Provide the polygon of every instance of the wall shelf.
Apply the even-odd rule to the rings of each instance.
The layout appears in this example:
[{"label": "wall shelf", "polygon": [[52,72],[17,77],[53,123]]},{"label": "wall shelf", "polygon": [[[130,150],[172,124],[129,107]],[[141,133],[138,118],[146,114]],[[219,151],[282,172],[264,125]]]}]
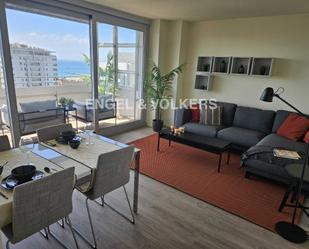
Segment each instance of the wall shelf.
[{"label": "wall shelf", "polygon": [[224,75],[247,76],[271,77],[274,60],[274,58],[260,57],[228,57],[220,56],[222,57],[208,56],[199,56],[197,60],[196,72],[195,77],[195,89],[202,90],[211,91],[215,75]]},{"label": "wall shelf", "polygon": [[258,58],[254,57],[253,59],[252,57],[252,63],[250,75],[255,76],[270,77],[272,74],[272,70],[274,59],[275,58]]},{"label": "wall shelf", "polygon": [[232,57],[231,68],[231,74],[234,75],[249,75],[250,73],[251,58],[249,57]]},{"label": "wall shelf", "polygon": [[212,73],[217,74],[228,74],[230,70],[230,67],[231,57],[214,57],[213,62]]},{"label": "wall shelf", "polygon": [[213,76],[209,74],[207,75],[198,75],[197,73],[195,80],[195,89],[209,91],[212,89],[213,77]]},{"label": "wall shelf", "polygon": [[197,67],[197,71],[200,72],[206,72],[210,73],[212,69],[213,59],[213,57],[211,56],[200,56],[202,57],[198,57]]}]

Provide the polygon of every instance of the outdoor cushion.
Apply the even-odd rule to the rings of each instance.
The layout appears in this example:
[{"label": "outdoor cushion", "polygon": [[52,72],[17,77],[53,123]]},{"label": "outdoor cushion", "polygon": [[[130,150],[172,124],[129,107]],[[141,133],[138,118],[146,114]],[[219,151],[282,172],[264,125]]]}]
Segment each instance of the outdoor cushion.
[{"label": "outdoor cushion", "polygon": [[220,139],[232,142],[234,144],[249,148],[250,147],[258,143],[266,134],[262,132],[257,131],[238,127],[231,127],[220,130],[216,136]]},{"label": "outdoor cushion", "polygon": [[23,103],[19,103],[20,105],[21,110],[23,113],[30,112],[41,111],[49,109],[55,109],[57,105],[57,101],[55,100],[47,100],[43,101],[36,101]]},{"label": "outdoor cushion", "polygon": [[275,113],[274,111],[257,109],[258,108],[242,107],[237,107],[236,110],[233,125],[234,126],[247,129],[258,131],[266,134],[271,133],[272,126]]},{"label": "outdoor cushion", "polygon": [[298,141],[304,137],[309,128],[309,119],[298,114],[294,113],[290,113],[288,117],[286,119],[281,125],[277,131],[277,134],[281,136],[285,137],[294,141]]},{"label": "outdoor cushion", "polygon": [[289,150],[294,150],[299,151],[305,153],[306,151],[306,144],[302,142],[296,142],[284,137],[280,136],[276,134],[270,134],[263,138],[257,145],[258,145],[283,148]]},{"label": "outdoor cushion", "polygon": [[100,109],[104,109],[108,108],[109,101],[110,102],[111,102],[113,98],[113,95],[111,94],[109,95],[105,95],[99,96],[100,105]]},{"label": "outdoor cushion", "polygon": [[202,136],[215,137],[218,131],[224,128],[224,126],[211,126],[198,123],[195,123],[192,122],[184,124],[185,129],[185,133],[186,132],[197,134]]}]

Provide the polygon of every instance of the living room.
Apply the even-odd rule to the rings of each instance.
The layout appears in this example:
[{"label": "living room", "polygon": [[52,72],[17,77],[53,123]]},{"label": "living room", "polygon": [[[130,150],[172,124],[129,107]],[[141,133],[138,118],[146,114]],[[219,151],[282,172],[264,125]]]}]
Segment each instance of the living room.
[{"label": "living room", "polygon": [[308,162],[309,126],[308,114],[309,44],[309,3],[305,0],[285,1],[273,0],[231,0],[217,1],[211,0],[131,1],[109,0],[78,1],[60,0],[0,0],[1,53],[0,70],[1,135],[0,140],[0,180],[0,249],[5,244],[9,248],[112,248],[308,248],[309,221],[308,216],[309,170]]}]

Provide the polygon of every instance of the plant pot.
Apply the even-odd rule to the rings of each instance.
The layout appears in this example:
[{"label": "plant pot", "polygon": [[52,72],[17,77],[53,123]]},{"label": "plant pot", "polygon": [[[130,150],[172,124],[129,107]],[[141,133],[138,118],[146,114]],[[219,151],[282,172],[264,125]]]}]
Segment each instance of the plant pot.
[{"label": "plant pot", "polygon": [[152,124],[153,128],[153,131],[157,132],[161,131],[161,130],[163,127],[163,122],[162,120],[158,120],[154,119]]}]

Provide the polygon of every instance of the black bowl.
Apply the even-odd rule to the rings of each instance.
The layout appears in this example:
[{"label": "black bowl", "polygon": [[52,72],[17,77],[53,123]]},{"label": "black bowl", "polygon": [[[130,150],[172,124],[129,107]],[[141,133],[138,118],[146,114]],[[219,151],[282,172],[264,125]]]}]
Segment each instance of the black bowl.
[{"label": "black bowl", "polygon": [[71,148],[76,149],[79,147],[80,143],[80,141],[78,140],[73,139],[69,141],[69,144]]},{"label": "black bowl", "polygon": [[61,131],[61,136],[64,140],[64,141],[68,142],[73,139],[76,135],[75,131],[63,131],[62,133]]},{"label": "black bowl", "polygon": [[13,177],[19,181],[22,182],[30,181],[35,174],[36,172],[36,167],[32,165],[23,165],[13,169],[11,172],[12,177]]}]

